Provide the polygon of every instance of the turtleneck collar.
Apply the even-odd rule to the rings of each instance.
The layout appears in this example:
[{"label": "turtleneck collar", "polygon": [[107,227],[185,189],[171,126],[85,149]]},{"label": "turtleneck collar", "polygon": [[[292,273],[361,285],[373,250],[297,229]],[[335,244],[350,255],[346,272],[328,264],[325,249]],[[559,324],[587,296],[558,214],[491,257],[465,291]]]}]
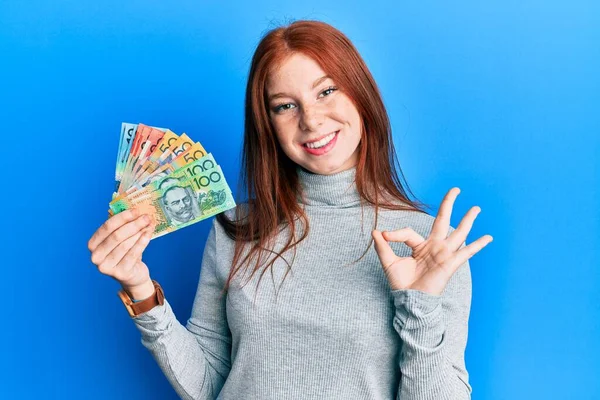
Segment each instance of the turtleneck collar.
[{"label": "turtleneck collar", "polygon": [[298,197],[299,202],[306,205],[317,206],[349,207],[360,205],[361,199],[355,184],[356,167],[351,168],[334,174],[328,175],[315,174],[299,166],[295,166],[302,189],[304,198]]}]

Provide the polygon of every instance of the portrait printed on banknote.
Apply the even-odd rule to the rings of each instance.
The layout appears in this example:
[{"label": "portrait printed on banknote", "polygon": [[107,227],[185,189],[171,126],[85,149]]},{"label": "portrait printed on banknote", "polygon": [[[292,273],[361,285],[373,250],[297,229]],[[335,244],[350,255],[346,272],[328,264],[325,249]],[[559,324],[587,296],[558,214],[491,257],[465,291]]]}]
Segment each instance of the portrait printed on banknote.
[{"label": "portrait printed on banknote", "polygon": [[191,222],[200,216],[201,213],[193,190],[189,187],[184,187],[174,184],[166,189],[163,193],[160,204],[164,214],[167,218],[170,225],[177,226]]}]

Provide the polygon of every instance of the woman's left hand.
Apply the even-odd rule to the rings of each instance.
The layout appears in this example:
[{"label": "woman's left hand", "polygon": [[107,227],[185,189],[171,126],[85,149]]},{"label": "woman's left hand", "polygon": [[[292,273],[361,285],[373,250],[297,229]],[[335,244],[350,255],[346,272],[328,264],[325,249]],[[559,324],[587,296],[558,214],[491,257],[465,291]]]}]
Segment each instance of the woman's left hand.
[{"label": "woman's left hand", "polygon": [[[430,294],[441,295],[449,280],[459,267],[493,240],[492,235],[485,235],[470,244],[459,250],[467,236],[477,215],[482,210],[478,207],[472,207],[463,218],[457,228],[447,237],[450,226],[450,219],[453,205],[456,198],[460,192],[460,188],[452,188],[445,196],[440,207],[429,238],[425,239],[409,227],[394,231],[372,231],[372,236],[375,242],[375,247],[387,278],[390,283],[392,290],[405,289],[416,289]],[[411,257],[397,257],[387,241],[406,243],[413,251]]]}]

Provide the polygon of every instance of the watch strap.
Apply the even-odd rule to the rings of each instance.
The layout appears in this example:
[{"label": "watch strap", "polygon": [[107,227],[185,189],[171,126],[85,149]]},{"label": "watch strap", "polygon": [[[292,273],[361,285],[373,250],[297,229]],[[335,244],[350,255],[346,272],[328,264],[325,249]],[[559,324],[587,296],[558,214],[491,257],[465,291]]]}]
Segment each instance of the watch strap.
[{"label": "watch strap", "polygon": [[140,301],[134,302],[124,289],[121,289],[118,293],[121,300],[125,306],[130,316],[133,317],[137,316],[150,310],[156,306],[164,304],[164,293],[160,285],[156,280],[152,280],[155,290],[153,294],[149,297],[145,299]]}]

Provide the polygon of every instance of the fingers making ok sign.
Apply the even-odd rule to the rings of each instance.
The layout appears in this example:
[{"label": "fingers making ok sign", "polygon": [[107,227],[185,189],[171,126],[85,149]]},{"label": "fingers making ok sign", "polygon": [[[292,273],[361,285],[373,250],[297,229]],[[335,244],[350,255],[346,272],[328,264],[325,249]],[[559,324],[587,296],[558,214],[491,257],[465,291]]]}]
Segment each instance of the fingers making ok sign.
[{"label": "fingers making ok sign", "polygon": [[[372,230],[372,236],[375,242],[375,248],[392,290],[403,289],[414,289],[436,295],[441,294],[452,276],[460,266],[493,240],[492,235],[484,235],[467,246],[460,248],[466,240],[475,219],[481,210],[477,205],[471,208],[463,218],[457,228],[448,236],[453,205],[461,189],[454,187],[446,194],[442,202],[434,222],[430,236],[426,239],[410,228],[403,228],[398,230],[381,232],[376,230]],[[411,257],[397,257],[388,242],[403,242],[413,250]]]}]

